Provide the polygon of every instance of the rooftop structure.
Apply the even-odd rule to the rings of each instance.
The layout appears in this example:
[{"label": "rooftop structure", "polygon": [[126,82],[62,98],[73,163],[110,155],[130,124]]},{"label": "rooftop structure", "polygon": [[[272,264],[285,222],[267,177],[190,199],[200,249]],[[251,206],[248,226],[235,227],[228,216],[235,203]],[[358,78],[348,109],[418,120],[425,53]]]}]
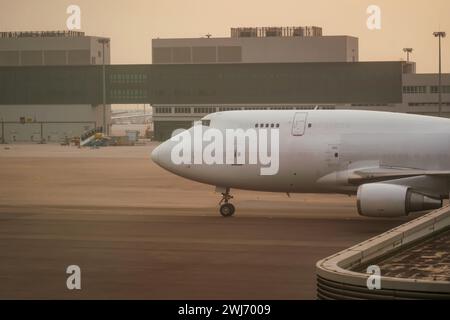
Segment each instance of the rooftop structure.
[{"label": "rooftop structure", "polygon": [[274,63],[297,62],[357,62],[359,58],[358,38],[350,36],[323,36],[321,27],[244,27],[231,29],[231,37],[213,37],[209,35],[202,38],[184,38],[166,39],[160,38],[152,40],[152,64],[189,64],[222,63]]},{"label": "rooftop structure", "polygon": [[231,38],[257,37],[309,37],[322,36],[322,28],[314,26],[310,26],[302,27],[299,26],[295,27],[245,27],[231,28]]},{"label": "rooftop structure", "polygon": [[109,39],[100,37],[86,36],[84,32],[72,31],[20,31],[16,32],[0,32],[0,66],[24,66],[47,65],[92,65],[105,63],[110,64],[110,48],[109,44],[103,45],[101,41],[105,39],[109,41]]},{"label": "rooftop structure", "polygon": [[85,36],[85,32],[75,31],[69,31],[65,30],[63,31],[18,31],[0,32],[0,38],[15,38],[46,37],[78,37]]}]

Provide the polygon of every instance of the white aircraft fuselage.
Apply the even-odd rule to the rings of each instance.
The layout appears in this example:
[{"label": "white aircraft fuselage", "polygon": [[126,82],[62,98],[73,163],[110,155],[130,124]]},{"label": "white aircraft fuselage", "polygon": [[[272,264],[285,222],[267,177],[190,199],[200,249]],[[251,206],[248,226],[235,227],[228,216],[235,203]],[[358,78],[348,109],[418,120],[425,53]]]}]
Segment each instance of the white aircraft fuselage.
[{"label": "white aircraft fuselage", "polygon": [[[262,191],[294,193],[333,193],[356,194],[362,184],[378,184],[400,186],[405,190],[403,197],[411,198],[411,190],[429,199],[438,199],[447,198],[449,191],[450,159],[450,120],[443,118],[396,113],[368,111],[342,110],[263,110],[259,111],[232,111],[210,114],[202,119],[204,129],[213,128],[225,133],[226,129],[279,130],[279,159],[277,174],[261,175],[261,164],[212,164],[202,163],[174,164],[172,150],[177,143],[174,139],[164,142],[153,151],[152,158],[157,164],[175,174],[196,181],[216,186],[225,190],[232,188]],[[196,139],[193,127],[187,131],[193,135],[192,149]],[[395,191],[386,190],[387,196],[392,195]],[[379,210],[380,215],[392,209]],[[370,191],[378,196],[381,191]],[[207,142],[197,142],[204,147]],[[366,196],[368,200],[375,196]],[[248,149],[245,156],[249,157]]]}]

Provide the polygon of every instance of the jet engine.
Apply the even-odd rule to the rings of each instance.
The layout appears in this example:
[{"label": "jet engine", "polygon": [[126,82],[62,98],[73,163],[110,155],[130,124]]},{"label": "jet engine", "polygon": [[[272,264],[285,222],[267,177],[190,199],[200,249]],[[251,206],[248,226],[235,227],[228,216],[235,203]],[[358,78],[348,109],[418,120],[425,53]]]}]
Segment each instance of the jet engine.
[{"label": "jet engine", "polygon": [[412,212],[425,211],[435,209],[442,207],[442,200],[437,198],[430,197],[420,193],[406,186],[383,183],[370,183],[359,186],[357,193],[357,207],[360,215],[370,217],[392,217],[405,216]]}]

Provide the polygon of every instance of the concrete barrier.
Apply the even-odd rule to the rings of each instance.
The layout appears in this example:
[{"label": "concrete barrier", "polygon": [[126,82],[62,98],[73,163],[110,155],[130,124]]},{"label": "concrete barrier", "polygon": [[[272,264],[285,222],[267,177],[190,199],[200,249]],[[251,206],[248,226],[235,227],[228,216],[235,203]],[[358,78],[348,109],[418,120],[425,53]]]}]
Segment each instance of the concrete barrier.
[{"label": "concrete barrier", "polygon": [[317,280],[317,295],[319,299],[441,299],[450,299],[450,282],[415,279],[398,278],[381,276],[381,289],[370,290],[367,286],[367,280],[370,274],[351,271],[359,266],[363,265],[387,255],[395,252],[435,234],[450,228],[450,207],[444,207],[424,215],[418,218],[338,253],[317,262],[316,266]]}]

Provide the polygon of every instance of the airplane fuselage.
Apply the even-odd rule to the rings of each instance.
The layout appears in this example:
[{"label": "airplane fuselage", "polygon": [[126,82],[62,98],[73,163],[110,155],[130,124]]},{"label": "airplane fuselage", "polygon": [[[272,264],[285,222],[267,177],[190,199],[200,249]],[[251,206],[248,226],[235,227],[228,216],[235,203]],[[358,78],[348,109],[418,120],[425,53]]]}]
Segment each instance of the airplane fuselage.
[{"label": "airplane fuselage", "polygon": [[[207,128],[214,128],[224,132],[229,129],[279,130],[279,169],[275,175],[260,175],[260,164],[186,164],[174,165],[169,158],[170,150],[176,142],[168,140],[159,147],[154,157],[161,166],[174,173],[189,179],[217,186],[263,191],[298,193],[355,193],[358,187],[357,183],[349,183],[349,174],[354,170],[364,168],[385,167],[435,170],[450,170],[450,120],[442,118],[385,112],[338,110],[272,110],[265,111],[238,111],[220,112],[203,117],[203,123],[208,122]],[[449,193],[447,189],[439,192],[443,195]]]}]

